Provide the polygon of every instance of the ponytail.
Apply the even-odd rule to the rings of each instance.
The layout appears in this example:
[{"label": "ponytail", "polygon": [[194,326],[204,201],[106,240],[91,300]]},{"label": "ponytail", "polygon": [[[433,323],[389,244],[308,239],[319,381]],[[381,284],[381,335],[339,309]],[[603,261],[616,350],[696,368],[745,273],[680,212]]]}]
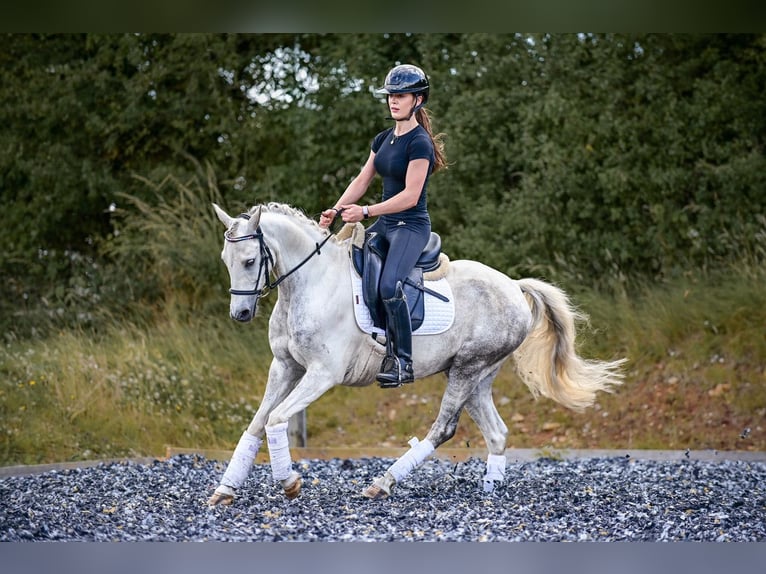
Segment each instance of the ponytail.
[{"label": "ponytail", "polygon": [[416,118],[418,122],[428,133],[433,143],[435,158],[433,169],[434,173],[440,169],[447,169],[447,163],[443,140],[445,133],[439,133],[434,135],[432,130],[430,113],[426,108],[420,107],[416,113]]}]

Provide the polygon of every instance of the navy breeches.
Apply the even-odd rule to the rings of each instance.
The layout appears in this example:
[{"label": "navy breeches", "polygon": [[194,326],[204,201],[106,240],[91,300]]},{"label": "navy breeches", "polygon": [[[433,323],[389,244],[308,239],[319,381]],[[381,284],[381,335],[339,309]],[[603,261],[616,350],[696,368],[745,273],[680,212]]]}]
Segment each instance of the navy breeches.
[{"label": "navy breeches", "polygon": [[424,224],[415,224],[407,223],[403,225],[386,224],[381,218],[370,227],[368,231],[375,231],[386,237],[389,243],[389,248],[383,268],[379,286],[380,296],[384,299],[390,299],[395,296],[397,283],[405,280],[414,267],[429,239],[431,230],[428,221]]}]

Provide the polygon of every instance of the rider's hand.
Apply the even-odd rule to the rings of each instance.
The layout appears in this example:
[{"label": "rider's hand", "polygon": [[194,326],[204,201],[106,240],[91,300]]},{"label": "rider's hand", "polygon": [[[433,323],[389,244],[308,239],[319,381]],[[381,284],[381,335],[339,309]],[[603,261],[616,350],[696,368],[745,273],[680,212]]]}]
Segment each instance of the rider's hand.
[{"label": "rider's hand", "polygon": [[361,222],[364,218],[363,211],[361,206],[356,204],[350,204],[346,205],[341,205],[341,215],[344,223],[354,223]]},{"label": "rider's hand", "polygon": [[330,226],[339,212],[340,211],[333,208],[329,208],[321,213],[319,223],[320,227],[326,228]]}]

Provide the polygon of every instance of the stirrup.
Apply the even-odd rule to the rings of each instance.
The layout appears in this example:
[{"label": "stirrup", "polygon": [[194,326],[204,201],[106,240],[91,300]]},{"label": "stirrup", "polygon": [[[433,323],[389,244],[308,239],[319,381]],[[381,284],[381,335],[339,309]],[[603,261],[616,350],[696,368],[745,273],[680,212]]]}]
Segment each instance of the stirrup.
[{"label": "stirrup", "polygon": [[380,371],[376,378],[381,388],[398,388],[403,384],[414,383],[413,371],[411,362],[402,363],[396,356],[387,355],[382,362]]}]

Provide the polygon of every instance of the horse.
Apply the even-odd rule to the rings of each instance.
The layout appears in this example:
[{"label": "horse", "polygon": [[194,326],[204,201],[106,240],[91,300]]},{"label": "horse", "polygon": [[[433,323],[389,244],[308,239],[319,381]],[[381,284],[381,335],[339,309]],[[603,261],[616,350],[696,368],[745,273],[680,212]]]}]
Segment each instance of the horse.
[{"label": "horse", "polygon": [[[221,256],[230,277],[230,317],[245,324],[254,318],[260,299],[276,288],[278,296],[269,319],[268,337],[273,356],[263,398],[248,427],[244,431],[208,505],[231,504],[246,479],[265,436],[273,480],[280,484],[288,500],[300,496],[302,477],[293,467],[287,434],[288,421],[336,385],[364,387],[373,383],[386,348],[356,323],[353,312],[349,243],[290,205],[272,202],[254,206],[249,212],[233,217],[213,203],[215,213],[226,228]],[[413,436],[408,449],[361,493],[370,500],[390,497],[394,486],[402,481],[441,445],[453,437],[464,408],[480,429],[488,450],[483,487],[489,493],[505,479],[507,428],[493,401],[492,384],[502,365],[512,356],[516,372],[535,397],[545,396],[576,412],[593,405],[598,392],[612,392],[623,382],[622,359],[610,361],[590,360],[579,356],[575,348],[576,322],[585,317],[558,286],[533,278],[514,279],[493,268],[473,260],[450,260],[445,256],[446,277],[454,299],[454,319],[448,328],[439,334],[413,335],[413,358],[415,380],[444,372],[447,380],[437,417],[422,441]]]}]

